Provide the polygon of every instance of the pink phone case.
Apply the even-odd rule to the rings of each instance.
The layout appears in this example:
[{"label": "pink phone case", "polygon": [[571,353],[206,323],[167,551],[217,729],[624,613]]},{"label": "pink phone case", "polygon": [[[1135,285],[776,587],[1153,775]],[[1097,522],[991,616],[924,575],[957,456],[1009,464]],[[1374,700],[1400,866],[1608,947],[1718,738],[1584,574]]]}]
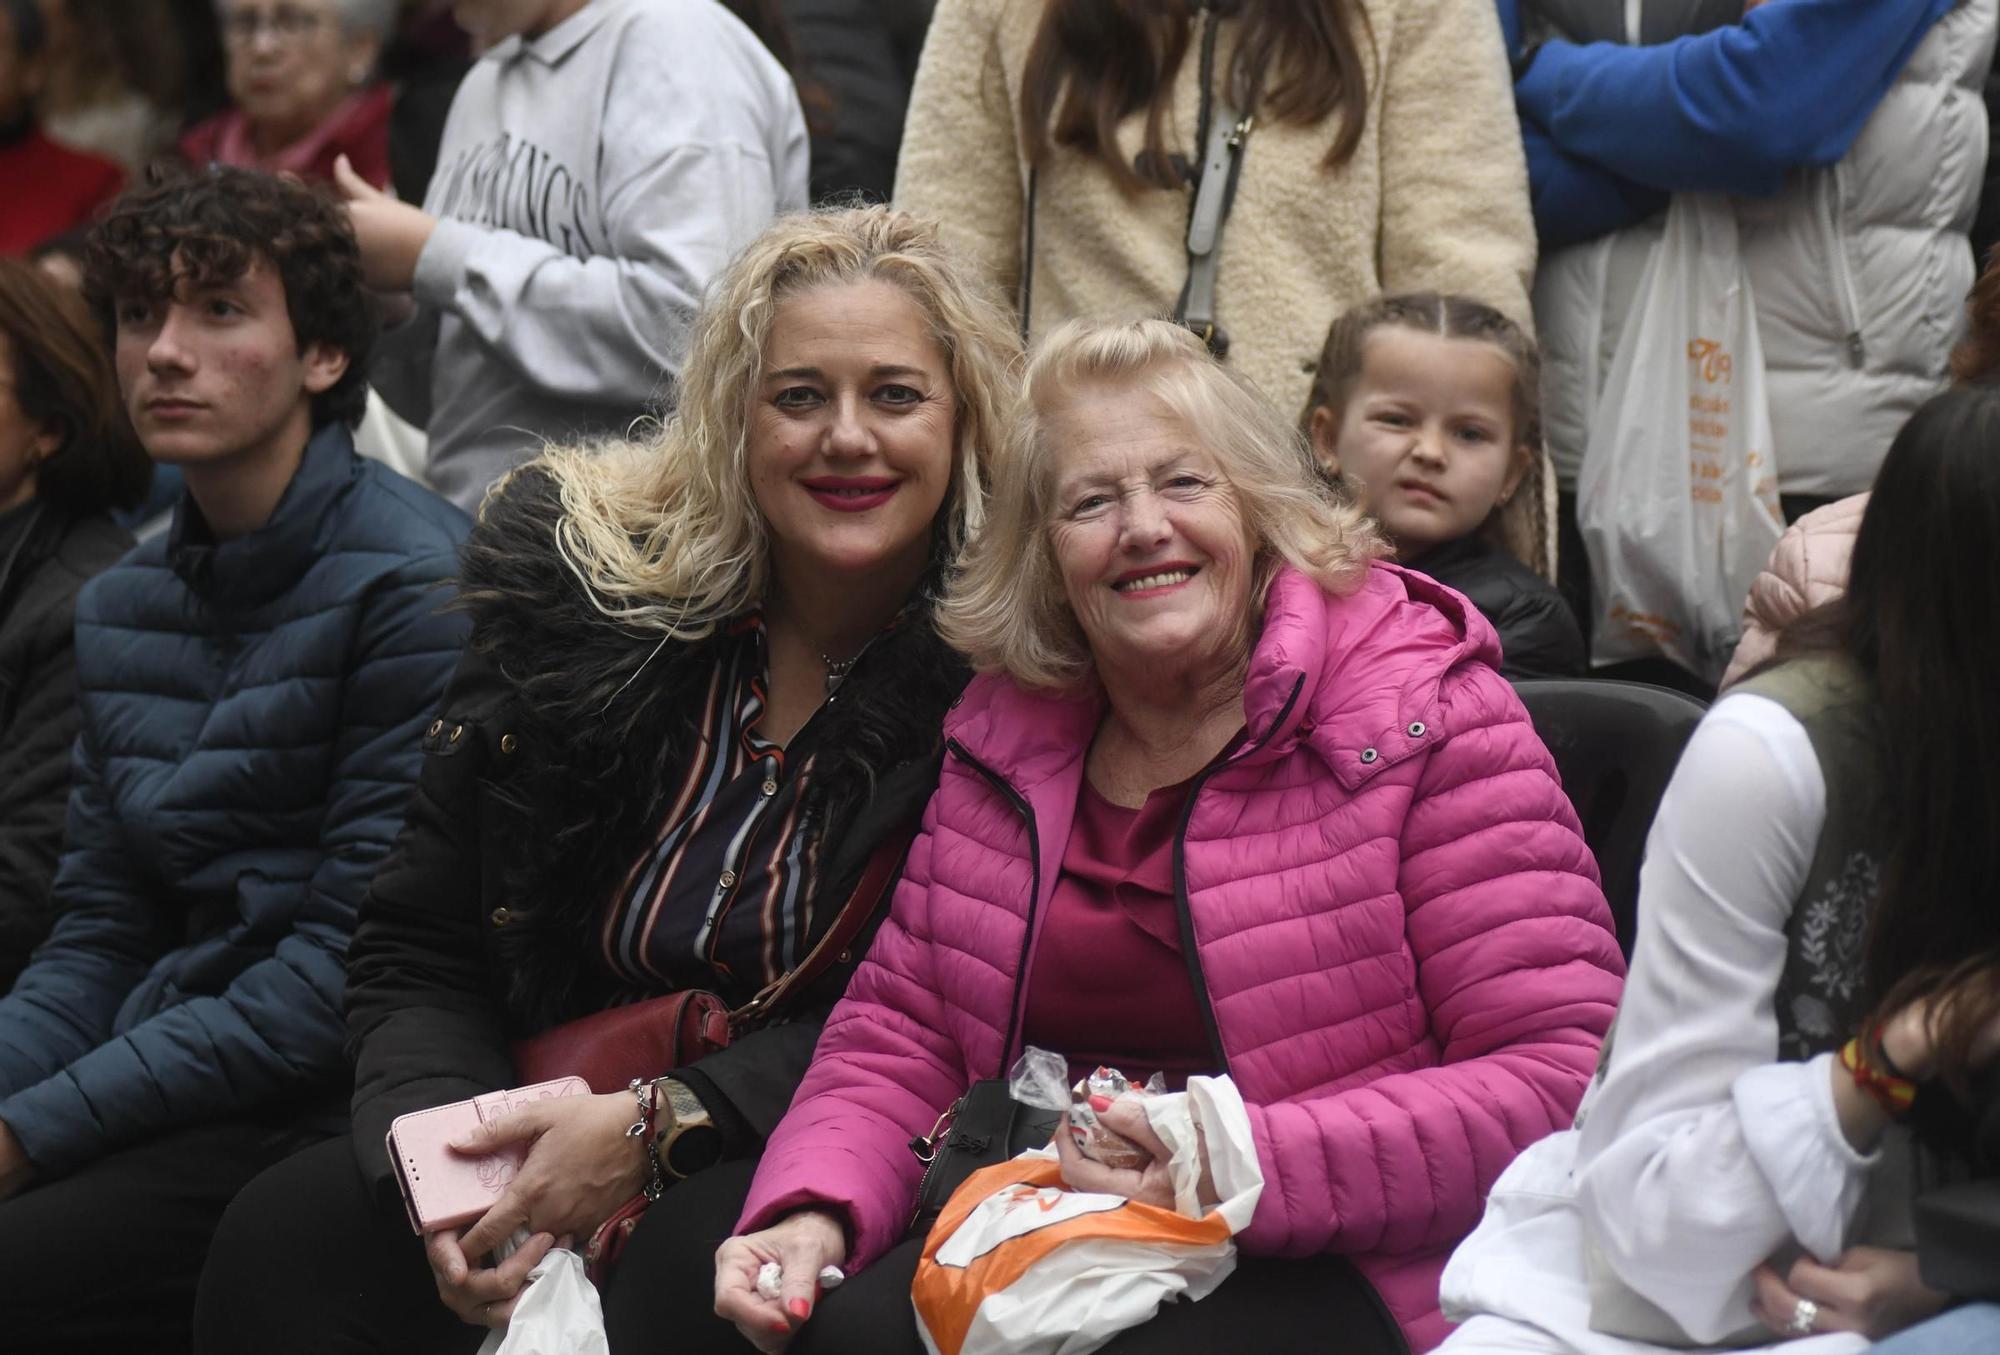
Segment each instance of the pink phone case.
[{"label": "pink phone case", "polygon": [[451,1150],[448,1145],[470,1131],[539,1100],[590,1094],[584,1079],[572,1076],[513,1089],[396,1117],[386,1137],[386,1150],[395,1166],[411,1225],[419,1235],[459,1226],[480,1217],[512,1180],[527,1152],[524,1145],[511,1145],[486,1156],[472,1157]]}]

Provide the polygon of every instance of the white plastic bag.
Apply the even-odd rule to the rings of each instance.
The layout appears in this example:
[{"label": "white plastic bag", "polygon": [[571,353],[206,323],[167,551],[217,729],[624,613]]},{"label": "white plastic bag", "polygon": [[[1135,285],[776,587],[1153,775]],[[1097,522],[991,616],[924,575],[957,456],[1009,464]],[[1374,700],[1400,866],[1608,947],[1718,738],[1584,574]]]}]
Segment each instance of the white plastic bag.
[{"label": "white plastic bag", "polygon": [[1672,199],[1662,236],[1648,263],[1595,409],[1578,481],[1579,523],[1591,564],[1595,621],[1591,658],[1601,664],[1662,654],[1712,681],[1721,677],[1739,635],[1744,599],[1782,530],[1763,362],[1752,295],[1739,255],[1734,209],[1725,196],[1681,193]]},{"label": "white plastic bag", "polygon": [[560,1248],[550,1250],[531,1272],[506,1328],[489,1333],[478,1355],[608,1355],[609,1347],[598,1293],[585,1274],[582,1258],[574,1251]]},{"label": "white plastic bag", "polygon": [[[1212,1292],[1235,1269],[1234,1235],[1249,1224],[1263,1187],[1247,1111],[1230,1078],[1195,1078],[1185,1092],[1144,1097],[1150,1125],[1169,1150],[1175,1210],[1064,1188],[1054,1150],[1040,1149],[974,1173],[955,1191],[926,1242],[912,1289],[919,1331],[931,1355],[1085,1355],[1153,1315],[1160,1303],[1177,1297],[1193,1302]],[[1197,1199],[1204,1143],[1211,1180],[1221,1203],[1204,1212]]]}]

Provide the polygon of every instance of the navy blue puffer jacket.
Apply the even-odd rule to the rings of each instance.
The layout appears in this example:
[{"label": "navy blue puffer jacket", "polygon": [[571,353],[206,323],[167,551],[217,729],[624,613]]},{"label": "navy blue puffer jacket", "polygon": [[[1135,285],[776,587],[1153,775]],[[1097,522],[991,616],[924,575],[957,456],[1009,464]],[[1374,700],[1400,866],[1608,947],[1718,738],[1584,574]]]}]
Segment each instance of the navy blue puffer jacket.
[{"label": "navy blue puffer jacket", "polygon": [[84,588],[76,609],[81,727],[64,849],[53,890],[60,920],[0,1008],[0,1115],[43,1175],[61,1173],[127,1144],[232,1115],[269,1115],[344,1086],[342,1001],[345,951],[365,886],[393,840],[421,763],[421,733],[457,660],[466,628],[461,616],[440,614],[468,519],[434,493],[356,456],[344,427],[322,427],[268,524],[250,535],[214,545],[184,497],[169,533],[144,544]]}]

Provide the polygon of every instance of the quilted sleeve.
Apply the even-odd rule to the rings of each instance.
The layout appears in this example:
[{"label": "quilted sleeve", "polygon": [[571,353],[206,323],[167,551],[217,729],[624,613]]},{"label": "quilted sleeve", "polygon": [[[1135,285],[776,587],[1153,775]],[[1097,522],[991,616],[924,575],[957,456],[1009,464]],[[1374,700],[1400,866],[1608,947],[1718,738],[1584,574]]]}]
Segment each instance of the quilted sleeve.
[{"label": "quilted sleeve", "polygon": [[965,1091],[965,1056],[950,1033],[949,1003],[940,990],[928,919],[933,901],[932,862],[937,842],[935,798],[910,852],[891,910],[842,1001],[832,1010],[810,1068],[789,1112],[770,1137],[736,1232],[755,1232],[800,1209],[820,1208],[844,1217],[849,1226],[849,1273],[864,1267],[901,1240],[907,1230],[921,1168],[908,1146],[911,1138],[929,1133],[941,1112]]},{"label": "quilted sleeve", "polygon": [[[464,618],[438,614],[456,556],[446,549],[414,560],[377,581],[364,602],[342,694],[342,728],[322,810],[318,866],[291,899],[256,901],[268,917],[288,909],[290,923],[266,956],[249,964],[217,993],[190,996],[67,1063],[59,1072],[10,1096],[0,1108],[31,1160],[47,1175],[69,1170],[126,1143],[271,1103],[301,1088],[345,1073],[341,1013],[345,952],[365,883],[387,853],[418,771],[423,723],[431,714],[462,642]],[[99,957],[132,949],[123,931],[104,935],[106,920],[151,913],[143,902],[111,898],[65,917],[47,952],[51,963],[68,949]],[[60,897],[81,878],[95,839],[87,836],[67,853],[57,884]],[[247,912],[251,893],[275,887],[247,871],[237,886]],[[39,959],[21,982],[39,992]]]},{"label": "quilted sleeve", "polygon": [[1523,1148],[1571,1120],[1615,1011],[1624,968],[1591,855],[1548,755],[1511,688],[1489,666],[1456,668],[1443,682],[1438,723],[1447,736],[1427,755],[1401,832],[1399,882],[1421,1000],[1427,1009],[1440,1062],[1317,1098],[1250,1107],[1266,1187],[1251,1225],[1238,1239],[1248,1253],[1298,1256],[1324,1251],[1397,1254],[1449,1244],[1472,1229],[1491,1183]]},{"label": "quilted sleeve", "polygon": [[1725,689],[1774,656],[1781,632],[1808,609],[1807,539],[1802,524],[1795,524],[1780,537],[1764,570],[1753,580],[1744,608],[1741,637],[1720,685]]}]

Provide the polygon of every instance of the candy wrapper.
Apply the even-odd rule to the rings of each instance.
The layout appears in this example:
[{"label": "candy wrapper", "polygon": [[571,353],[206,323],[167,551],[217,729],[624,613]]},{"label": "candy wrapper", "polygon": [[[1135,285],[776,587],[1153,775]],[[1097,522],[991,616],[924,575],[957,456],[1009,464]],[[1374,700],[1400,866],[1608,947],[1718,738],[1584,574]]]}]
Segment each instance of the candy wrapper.
[{"label": "candy wrapper", "polygon": [[1151,1160],[1151,1155],[1128,1139],[1104,1126],[1098,1116],[1119,1097],[1130,1091],[1156,1095],[1165,1091],[1164,1077],[1157,1072],[1142,1086],[1136,1086],[1117,1070],[1100,1066],[1071,1089],[1069,1112],[1069,1130],[1076,1145],[1085,1156],[1114,1169],[1135,1170],[1145,1167]]},{"label": "candy wrapper", "polygon": [[1100,1066],[1072,1087],[1067,1087],[1067,1063],[1061,1056],[1040,1048],[1028,1047],[1010,1072],[1010,1092],[1018,1102],[1050,1110],[1068,1110],[1071,1139],[1085,1156],[1115,1169],[1142,1169],[1151,1159],[1149,1153],[1101,1124],[1099,1114],[1128,1090],[1153,1095],[1166,1091],[1165,1079],[1157,1072],[1143,1086],[1132,1084],[1120,1071]]},{"label": "candy wrapper", "polygon": [[[780,1297],[783,1291],[783,1267],[779,1262],[771,1261],[761,1265],[755,1284],[759,1296],[774,1300]],[[822,1291],[829,1291],[838,1287],[845,1279],[844,1271],[836,1266],[829,1265],[822,1268],[818,1277],[819,1286]]]}]

